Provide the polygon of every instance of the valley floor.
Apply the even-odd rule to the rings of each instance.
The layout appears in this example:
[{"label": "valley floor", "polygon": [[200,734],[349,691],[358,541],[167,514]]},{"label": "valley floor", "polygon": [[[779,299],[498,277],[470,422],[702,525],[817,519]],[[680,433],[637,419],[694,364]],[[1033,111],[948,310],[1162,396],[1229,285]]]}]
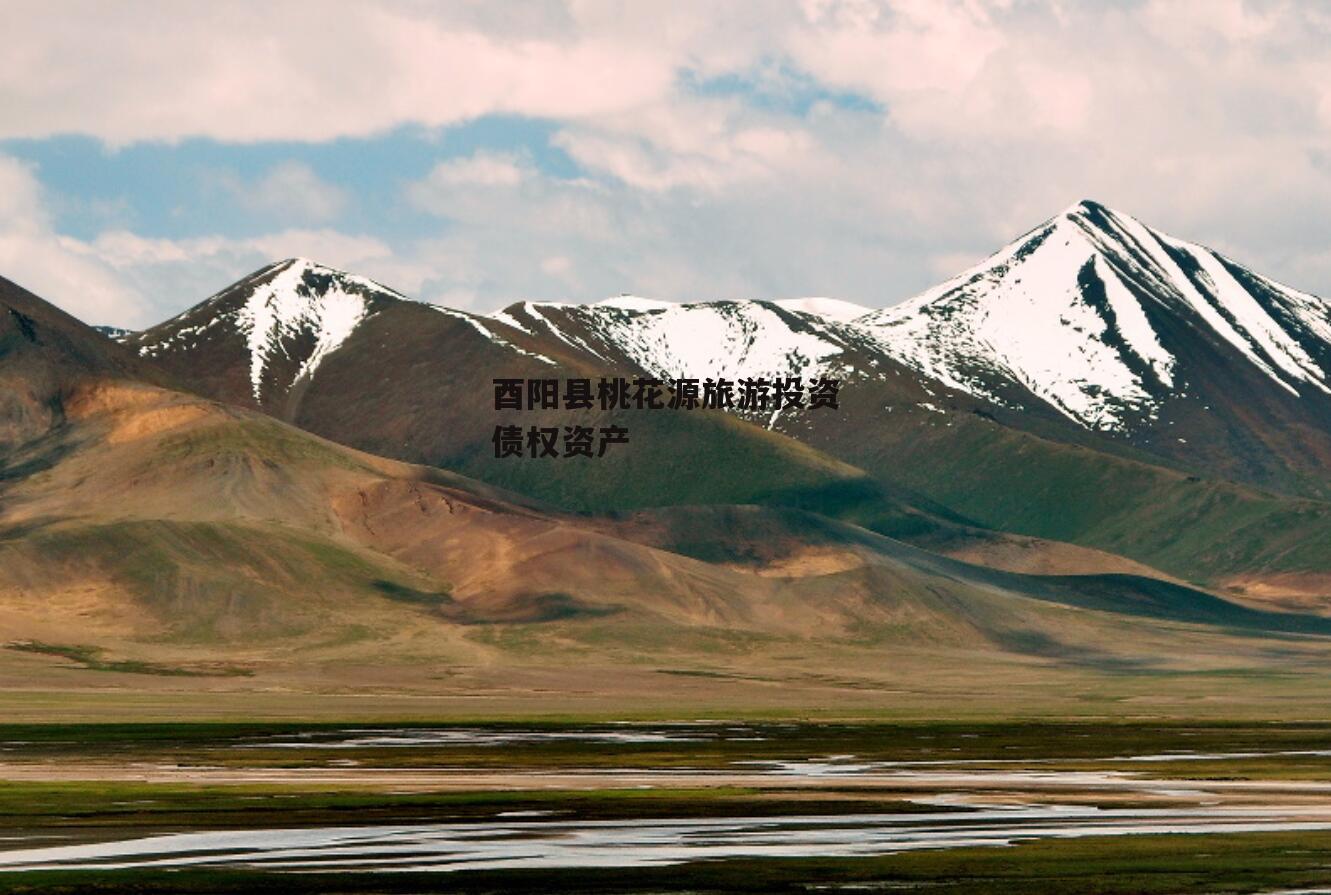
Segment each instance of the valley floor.
[{"label": "valley floor", "polygon": [[401,723],[13,724],[0,727],[0,889],[7,892],[770,892],[855,891],[1183,893],[1331,891],[1331,723],[1181,722],[1140,719],[1133,722],[1048,721],[1030,722],[803,723],[790,721]]}]

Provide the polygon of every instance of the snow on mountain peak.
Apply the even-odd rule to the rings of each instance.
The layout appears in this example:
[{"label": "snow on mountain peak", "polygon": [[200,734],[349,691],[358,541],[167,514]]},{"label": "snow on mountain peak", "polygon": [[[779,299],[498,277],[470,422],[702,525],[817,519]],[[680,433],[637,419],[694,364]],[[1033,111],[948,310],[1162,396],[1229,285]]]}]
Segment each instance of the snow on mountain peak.
[{"label": "snow on mountain peak", "polygon": [[685,376],[702,378],[720,376],[735,379],[746,376],[818,375],[832,357],[841,353],[843,347],[811,328],[794,328],[767,303],[745,301],[671,305],[623,320],[603,322],[614,331],[616,344],[627,349],[639,364],[662,378]]},{"label": "snow on mountain peak", "polygon": [[[992,385],[994,379],[1015,381],[1071,417],[1094,428],[1118,428],[1129,411],[1149,413],[1153,409],[1152,392],[1145,380],[1149,376],[1168,386],[1172,381],[1173,358],[1163,350],[1141,307],[1109,266],[1102,262],[1071,212],[1058,216],[975,267],[909,301],[863,319],[891,354],[952,387],[1002,402]],[[1106,318],[1114,320],[1112,332]]]},{"label": "snow on mountain peak", "polygon": [[814,316],[796,314],[767,301],[723,301],[683,304],[626,297],[580,306],[525,301],[490,316],[530,337],[556,339],[573,351],[597,359],[610,369],[625,359],[659,379],[724,377],[733,381],[745,377],[817,377],[838,369],[847,344],[835,323]]},{"label": "snow on mountain peak", "polygon": [[290,259],[279,266],[267,281],[256,286],[236,313],[236,321],[247,342],[250,355],[250,381],[255,401],[260,400],[265,371],[277,352],[286,353],[288,341],[305,334],[313,335],[314,344],[298,368],[293,383],[314,372],[326,355],[339,347],[368,313],[368,303],[363,291],[347,289],[356,279],[304,259]]},{"label": "snow on mountain peak", "polygon": [[[660,377],[882,375],[881,361],[897,361],[955,390],[1012,407],[1049,406],[1087,429],[1128,434],[1164,421],[1166,403],[1226,376],[1261,376],[1285,395],[1331,394],[1331,303],[1263,278],[1203,246],[1170,237],[1093,200],[1080,200],[958,276],[895,307],[877,310],[827,297],[680,304],[624,294],[590,304],[524,301],[484,317],[439,307],[440,312],[463,319],[493,343],[552,365],[564,354],[578,355],[609,370],[627,363]],[[405,297],[374,282],[298,257],[272,264],[172,321],[137,338],[143,354],[190,348],[205,338],[239,332],[247,346],[251,388],[257,401],[280,372],[285,388],[310,375],[385,301]]]},{"label": "snow on mountain peak", "polygon": [[1239,281],[1259,279],[1208,249],[1160,234],[1131,217],[1084,199],[960,275],[904,303],[856,320],[876,336],[887,353],[957,389],[1003,403],[1004,384],[1021,386],[1067,416],[1092,429],[1125,431],[1138,422],[1153,419],[1165,398],[1182,390],[1176,357],[1161,329],[1166,314],[1214,336],[1241,354],[1281,388],[1296,395],[1301,384],[1327,392],[1326,375],[1291,331],[1291,326],[1325,338],[1331,327],[1326,304],[1269,282],[1257,291]]},{"label": "snow on mountain peak", "polygon": [[328,267],[305,258],[289,258],[269,265],[177,317],[144,333],[138,351],[147,357],[196,346],[202,340],[233,332],[244,338],[248,354],[251,389],[256,402],[261,399],[265,381],[279,358],[296,367],[290,385],[312,374],[326,357],[341,346],[362,321],[375,312],[374,303],[383,300],[407,300],[401,294],[370,279]]},{"label": "snow on mountain peak", "polygon": [[675,306],[672,302],[656,299],[646,298],[626,293],[611,297],[598,302],[593,306],[640,312],[662,310]]}]

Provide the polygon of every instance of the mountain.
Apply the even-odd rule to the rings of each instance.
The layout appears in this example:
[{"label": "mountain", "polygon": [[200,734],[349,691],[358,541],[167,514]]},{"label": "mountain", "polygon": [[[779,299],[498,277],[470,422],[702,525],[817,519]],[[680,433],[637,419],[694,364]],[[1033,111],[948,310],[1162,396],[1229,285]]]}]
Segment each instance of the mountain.
[{"label": "mountain", "polygon": [[[1025,431],[1186,470],[1310,496],[1331,495],[1331,303],[1282,286],[1204,247],[1161,234],[1126,215],[1087,200],[1048,220],[972,269],[902,304],[876,312],[826,300],[667,304],[629,296],[584,306],[520,302],[492,316],[536,338],[529,350],[557,342],[611,365],[644,370],[655,376],[831,375],[874,383],[891,381],[906,367],[925,391],[919,406],[943,406],[939,396],[969,395],[968,407]],[[799,436],[804,425],[776,415],[766,425]]]},{"label": "mountain", "polygon": [[[543,330],[525,315],[485,317],[414,301],[374,282],[296,258],[266,267],[165,323],[123,339],[125,345],[211,398],[261,410],[311,432],[374,454],[451,469],[579,511],[600,512],[686,503],[772,503],[831,513],[894,535],[954,526],[965,521],[792,439],[718,412],[650,413],[631,411],[534,411],[510,418],[495,414],[493,378],[596,376],[609,372],[642,372],[622,351],[610,358],[577,342],[579,336]],[[543,425],[625,426],[631,430],[632,446],[591,463],[561,463],[553,476],[545,463],[495,459],[492,438],[497,422]],[[639,300],[623,296],[596,309],[612,318],[628,315]],[[773,308],[772,313],[818,326],[818,319]]]},{"label": "mountain", "polygon": [[855,326],[873,333],[888,353],[931,378],[1006,408],[1027,411],[1051,409],[1082,428],[1111,436],[1175,464],[1254,483],[1325,495],[1331,458],[1331,302],[1278,284],[1207,248],[1160,233],[1129,216],[1084,200],[1024,235],[976,267],[900,305],[857,318]]},{"label": "mountain", "polygon": [[66,402],[79,384],[111,377],[129,377],[162,384],[169,376],[80,322],[13,283],[0,278],[0,410],[0,449],[17,444],[50,430],[64,419]]},{"label": "mountain", "polygon": [[[971,556],[978,528],[1067,543],[1115,554],[1207,585],[1306,594],[1331,592],[1331,507],[1322,501],[1329,486],[1326,302],[1278,285],[1202,247],[1164,236],[1118,212],[1085,201],[1052,218],[973,270],[898,307],[873,311],[825,299],[669,303],[626,294],[589,305],[520,302],[486,317],[424,304],[350,275],[295,259],[265,268],[181,316],[125,340],[206,395],[259,408],[324,437],[378,454],[452,469],[582,512],[626,511],[681,504],[757,503],[816,511],[932,548]],[[521,421],[550,425],[623,423],[636,433],[633,446],[601,463],[557,465],[494,461],[489,436],[497,417],[490,402],[492,378],[606,375],[658,377],[829,376],[844,379],[840,409],[699,413],[528,413]]]},{"label": "mountain", "polygon": [[142,334],[121,335],[120,341],[166,367],[181,366],[179,358],[206,363],[215,356],[241,359],[241,363],[216,364],[193,370],[195,376],[217,379],[212,392],[226,401],[267,408],[278,406],[312,379],[324,357],[339,348],[364,320],[404,297],[368,279],[317,265],[305,259],[289,259],[267,266],[209,298],[166,324]]},{"label": "mountain", "polygon": [[104,674],[123,687],[156,678],[261,689],[479,692],[517,685],[548,699],[552,689],[628,695],[658,692],[667,674],[702,675],[759,696],[779,681],[782,695],[822,703],[831,675],[869,696],[889,681],[942,679],[963,667],[994,686],[1125,680],[1125,671],[1217,670],[1271,662],[1264,651],[1278,641],[1281,663],[1324,664],[1331,620],[1251,609],[1178,584],[1127,574],[1064,577],[1009,574],[948,559],[805,510],[719,505],[642,511],[626,518],[573,515],[442,470],[380,458],[335,444],[257,412],[163,387],[163,375],[129,350],[2,282],[0,308],[10,323],[0,334],[0,379],[18,393],[58,398],[59,413],[40,420],[27,414],[0,453],[0,607],[9,647],[0,657],[0,672],[93,688]]},{"label": "mountain", "polygon": [[[735,378],[744,373],[783,374],[799,369],[811,376],[830,368],[845,351],[873,347],[867,336],[835,324],[869,309],[827,298],[678,305],[625,295],[588,306],[522,303],[487,317],[418,302],[376,282],[303,259],[289,259],[266,266],[165,323],[120,338],[141,355],[206,387],[209,396],[262,409],[284,418],[299,419],[306,393],[334,375],[324,364],[371,345],[389,370],[396,354],[415,371],[424,361],[417,346],[425,342],[441,354],[460,353],[449,359],[454,376],[465,372],[457,361],[482,351],[492,366],[507,364],[515,375],[565,375],[574,370],[624,371],[669,376],[686,369]],[[410,354],[403,357],[398,344],[408,337]]]},{"label": "mountain", "polygon": [[636,299],[581,306],[522,303],[494,315],[533,336],[532,351],[554,342],[582,348],[612,365],[646,370],[654,376],[771,375],[772,370],[847,378],[842,414],[774,414],[757,420],[983,525],[1117,552],[1194,579],[1245,587],[1267,575],[1320,592],[1328,588],[1325,496],[1331,479],[1331,411],[1326,384],[1331,304],[1282,286],[1202,247],[1163,235],[1120,213],[1083,201],[1031,231],[978,267],[899,306],[850,317],[758,301],[667,305]]}]

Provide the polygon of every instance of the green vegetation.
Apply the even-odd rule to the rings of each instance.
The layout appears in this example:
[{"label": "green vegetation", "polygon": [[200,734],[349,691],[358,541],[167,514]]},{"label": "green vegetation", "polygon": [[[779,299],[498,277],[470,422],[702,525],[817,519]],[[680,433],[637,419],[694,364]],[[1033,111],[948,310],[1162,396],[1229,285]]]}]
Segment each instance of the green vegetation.
[{"label": "green vegetation", "polygon": [[[6,763],[21,767],[36,760],[76,769],[81,759],[95,758],[97,765],[150,762],[230,768],[287,766],[380,769],[409,766],[516,770],[609,768],[742,769],[740,762],[854,756],[854,760],[954,761],[969,769],[998,768],[1158,770],[1152,765],[1123,763],[1123,756],[1177,752],[1308,751],[1331,748],[1331,724],[1242,723],[822,724],[730,723],[651,725],[680,739],[647,741],[509,738],[500,745],[268,749],[262,740],[383,734],[383,727],[356,730],[337,725],[3,725],[0,732]],[[1151,895],[1295,890],[1331,884],[1331,838],[1323,831],[1107,836],[849,858],[782,858],[706,861],[651,868],[454,871],[449,873],[282,873],[220,869],[0,872],[2,893],[420,893],[437,892],[664,893],[922,890],[967,895],[1034,892]],[[48,844],[146,836],[179,831],[506,821],[519,812],[558,821],[608,821],[941,812],[958,809],[904,800],[889,788],[872,789],[851,778],[826,780],[819,785],[743,787],[702,775],[697,787],[412,791],[405,778],[371,772],[362,781],[211,784],[82,781],[0,783],[0,836],[39,837]],[[1324,780],[1331,759],[1273,754],[1262,758],[1228,759],[1235,777]],[[476,723],[466,728],[481,733],[623,734],[624,725]],[[1158,763],[1172,774],[1192,772],[1195,762]],[[1106,796],[1088,789],[1078,804],[1095,804]],[[394,725],[409,733],[426,725]]]},{"label": "green vegetation", "polygon": [[493,459],[488,439],[481,449],[442,461],[440,465],[575,512],[612,513],[671,506],[758,504],[803,510],[862,525],[880,533],[901,537],[922,534],[960,520],[938,507],[928,507],[940,516],[914,508],[927,501],[911,501],[861,471],[802,443],[723,414],[699,413],[635,413],[618,422],[630,428],[632,450],[615,451],[614,445],[603,458],[532,462]]},{"label": "green vegetation", "polygon": [[[187,766],[308,768],[350,761],[366,767],[437,767],[444,755],[449,766],[481,769],[638,768],[732,769],[742,762],[796,760],[829,755],[854,755],[856,761],[906,762],[946,760],[950,762],[1027,761],[1071,769],[1164,769],[1171,775],[1215,777],[1207,761],[1141,763],[1124,757],[1185,752],[1198,754],[1261,753],[1264,757],[1214,760],[1234,777],[1281,779],[1290,767],[1304,768],[1316,779],[1331,775],[1331,757],[1305,754],[1331,751],[1331,722],[1287,723],[1168,723],[1140,721],[990,723],[856,723],[734,722],[705,725],[659,723],[634,726],[556,722],[393,723],[394,728],[405,732],[449,728],[494,735],[523,731],[619,735],[634,729],[669,733],[671,739],[637,742],[615,739],[515,738],[501,744],[464,741],[419,747],[347,745],[334,749],[293,747],[303,739],[349,739],[383,729],[342,724],[264,724],[260,723],[0,725],[0,744],[9,760],[105,758],[167,760]],[[285,742],[279,747],[268,744],[277,738]]]},{"label": "green vegetation", "polygon": [[146,830],[261,828],[298,825],[337,826],[350,824],[450,822],[490,819],[513,812],[550,812],[567,819],[600,820],[671,817],[684,818],[788,815],[792,813],[830,815],[850,813],[945,812],[954,809],[924,806],[897,798],[862,795],[799,800],[784,794],[769,797],[742,787],[626,789],[601,789],[576,792],[536,790],[452,792],[384,792],[353,787],[229,785],[225,786],[84,782],[68,783],[0,783],[0,836],[10,830],[50,825],[125,831],[132,836]]},{"label": "green vegetation", "polygon": [[409,601],[403,595],[433,594],[428,605],[438,605],[440,595],[401,583],[402,574],[369,554],[289,528],[259,523],[145,520],[46,528],[0,544],[0,564],[11,562],[33,570],[45,570],[57,581],[88,579],[99,586],[114,585],[160,616],[170,627],[172,641],[203,644],[246,637],[284,637],[306,628],[321,596],[377,594],[401,602],[423,603],[425,595]]},{"label": "green vegetation", "polygon": [[920,492],[983,526],[1074,543],[1124,555],[1189,580],[1212,582],[1243,573],[1331,571],[1331,504],[1273,494],[1222,481],[1206,479],[1072,445],[1049,441],[971,416],[955,414],[951,426],[909,425],[875,427],[873,441],[858,440],[850,432],[837,453],[883,479]]},{"label": "green vegetation", "polygon": [[154,463],[200,460],[213,464],[236,461],[244,463],[261,462],[281,466],[331,467],[352,470],[368,469],[351,452],[328,443],[310,434],[266,417],[235,414],[211,424],[164,437],[156,446],[150,461]]},{"label": "green vegetation", "polygon": [[250,676],[252,671],[238,666],[223,664],[204,666],[173,666],[134,660],[108,660],[101,657],[105,650],[89,645],[59,645],[33,641],[21,641],[7,644],[7,649],[61,657],[78,663],[87,670],[124,673],[192,677],[215,676]]}]

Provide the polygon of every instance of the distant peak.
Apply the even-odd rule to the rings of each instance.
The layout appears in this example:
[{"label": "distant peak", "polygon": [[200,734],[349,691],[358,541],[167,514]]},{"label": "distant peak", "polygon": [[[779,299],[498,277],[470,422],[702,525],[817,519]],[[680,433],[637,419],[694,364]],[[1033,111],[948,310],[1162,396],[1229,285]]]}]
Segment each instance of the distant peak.
[{"label": "distant peak", "polygon": [[305,257],[292,257],[276,263],[273,267],[282,269],[309,270],[329,274],[344,276],[348,275],[345,271],[322,264]]},{"label": "distant peak", "polygon": [[[303,282],[306,287],[321,293],[325,287],[315,281],[324,279],[338,283],[345,287],[355,287],[370,292],[375,292],[406,300],[404,294],[375,280],[326,265],[305,257],[295,256],[271,264],[260,272],[260,275],[270,275],[274,279],[280,276],[289,281],[294,280]],[[312,279],[307,279],[307,275],[312,275]]]},{"label": "distant peak", "polygon": [[1080,199],[1069,207],[1065,213],[1072,214],[1076,213],[1101,212],[1108,210],[1104,204],[1091,199]]}]

